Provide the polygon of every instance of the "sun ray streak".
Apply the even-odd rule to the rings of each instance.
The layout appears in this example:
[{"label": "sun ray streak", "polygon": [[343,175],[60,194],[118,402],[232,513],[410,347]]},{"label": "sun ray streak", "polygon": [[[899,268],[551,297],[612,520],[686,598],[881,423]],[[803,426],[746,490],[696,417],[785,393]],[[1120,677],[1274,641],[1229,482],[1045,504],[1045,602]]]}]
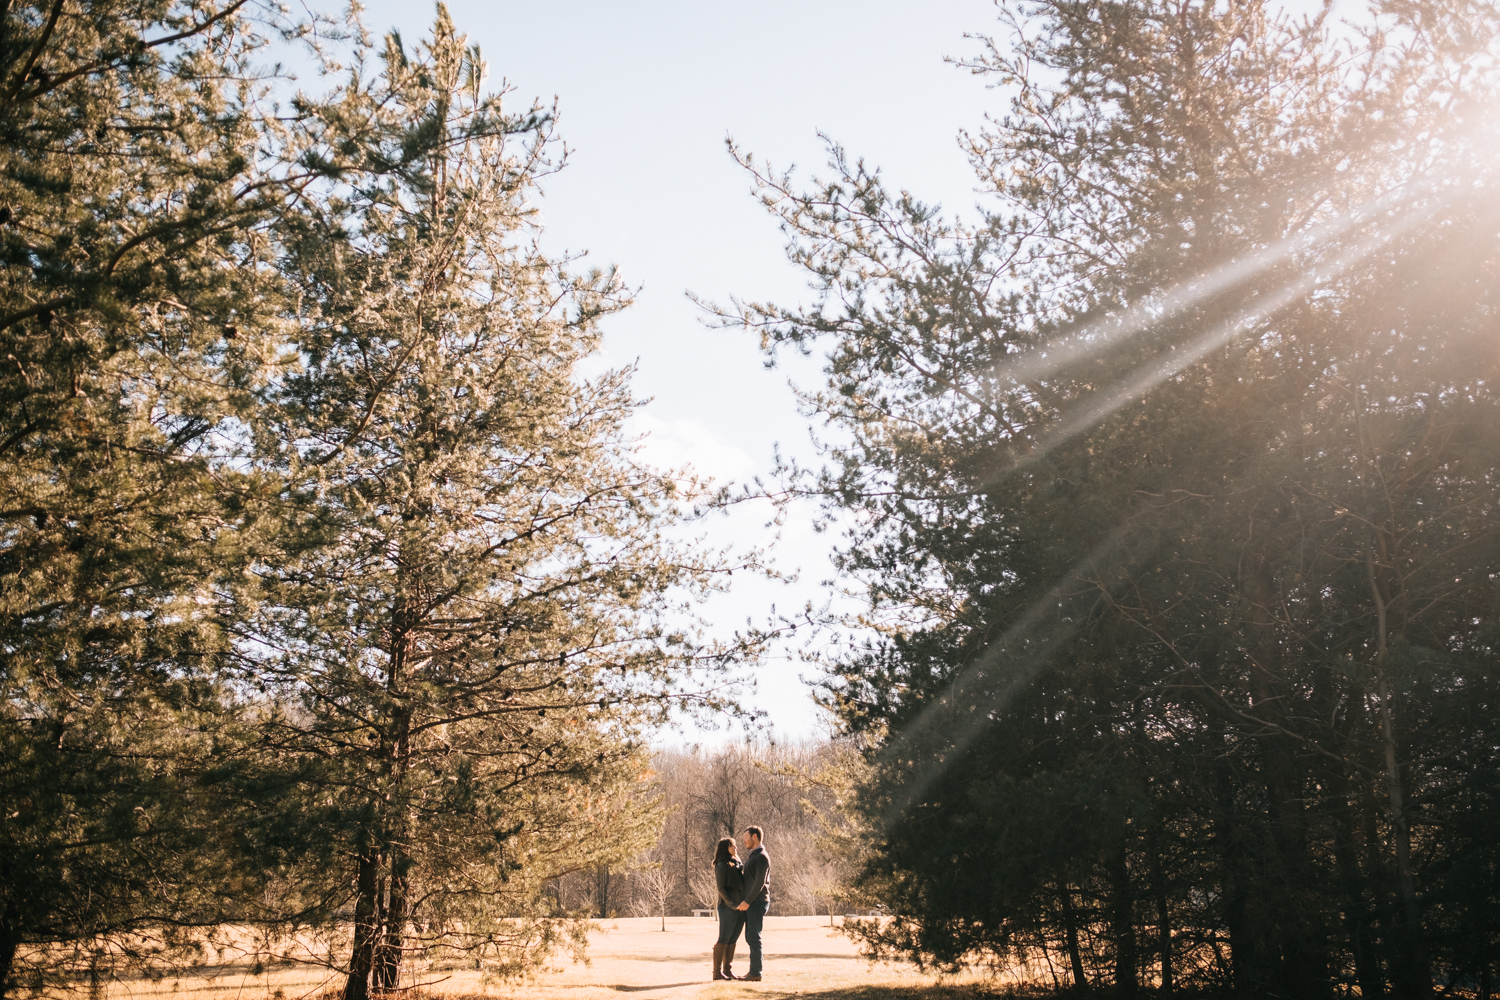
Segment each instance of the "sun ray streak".
[{"label": "sun ray streak", "polygon": [[[945,692],[925,707],[893,736],[883,755],[889,760],[911,759],[918,766],[882,810],[887,829],[928,793],[949,765],[971,745],[1021,691],[1036,678],[1054,652],[1086,622],[1087,604],[1099,600],[1102,581],[1121,574],[1100,571],[1101,567],[1124,567],[1127,525],[1122,525],[1027,608],[1023,615],[962,670]],[[1183,345],[1169,349],[1128,382],[1098,397],[1043,437],[1033,451],[985,482],[985,487],[1037,459],[1243,333],[1249,332],[1454,202],[1464,192],[1454,189],[1429,203],[1412,208],[1327,261],[1307,269],[1301,276],[1259,297],[1247,307]],[[1237,270],[1239,281],[1266,268]],[[1137,539],[1130,549],[1139,557],[1142,539]],[[1336,234],[1325,228],[1319,238],[1330,239]]]},{"label": "sun ray streak", "polygon": [[1034,463],[1055,449],[1184,370],[1213,350],[1254,329],[1380,249],[1386,243],[1412,229],[1458,197],[1456,192],[1448,194],[1431,205],[1414,208],[1329,261],[1308,269],[1300,277],[1258,298],[1248,307],[1183,345],[1174,346],[1144,366],[1141,372],[1123,384],[1095,394],[1082,407],[1043,435],[1033,448],[983,483],[988,489],[1008,475]]},{"label": "sun ray streak", "polygon": [[[913,775],[905,781],[883,811],[886,829],[930,790],[954,758],[963,753],[995,720],[1011,699],[1035,679],[1056,649],[1084,625],[1089,606],[1099,599],[1099,566],[1120,563],[1129,525],[1122,525],[1063,576],[998,638],[987,644],[977,657],[960,671],[946,692],[923,709],[913,720],[899,731],[883,754],[889,759],[923,759]],[[927,749],[936,740],[943,744],[943,753],[933,753]],[[1004,677],[996,673],[1004,665]]]},{"label": "sun ray streak", "polygon": [[1008,363],[1003,363],[991,369],[992,377],[1017,384],[1048,378],[1097,352],[1101,348],[1129,340],[1302,253],[1340,237],[1435,189],[1438,178],[1412,181],[1356,208],[1352,212],[1283,239],[1247,256],[1236,259],[1193,281],[1180,283],[1118,313],[1109,315]]}]

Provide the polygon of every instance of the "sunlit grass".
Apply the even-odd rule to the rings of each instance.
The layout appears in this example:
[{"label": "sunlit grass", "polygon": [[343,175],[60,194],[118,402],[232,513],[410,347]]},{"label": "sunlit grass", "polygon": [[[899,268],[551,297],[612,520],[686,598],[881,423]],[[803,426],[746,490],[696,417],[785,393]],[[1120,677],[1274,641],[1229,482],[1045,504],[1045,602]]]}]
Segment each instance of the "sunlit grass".
[{"label": "sunlit grass", "polygon": [[[479,970],[421,970],[404,984],[415,987],[396,994],[402,1000],[462,1000],[469,997],[502,996],[525,1000],[599,1000],[637,994],[652,997],[734,1000],[740,997],[846,997],[852,1000],[881,1000],[886,997],[956,1000],[999,989],[1002,985],[974,974],[939,982],[905,964],[871,964],[859,955],[857,946],[824,916],[771,917],[767,919],[764,935],[766,950],[765,978],[759,983],[712,981],[710,956],[717,929],[712,918],[668,917],[664,933],[659,918],[624,918],[603,921],[591,935],[586,961],[577,963],[560,956],[527,983],[488,982]],[[318,966],[261,965],[236,957],[223,964],[206,966],[196,975],[155,980],[124,978],[107,984],[104,993],[111,1000],[165,1000],[176,995],[185,1000],[336,1000],[343,980]],[[743,976],[748,967],[748,951],[742,939],[735,956],[734,970]]]}]

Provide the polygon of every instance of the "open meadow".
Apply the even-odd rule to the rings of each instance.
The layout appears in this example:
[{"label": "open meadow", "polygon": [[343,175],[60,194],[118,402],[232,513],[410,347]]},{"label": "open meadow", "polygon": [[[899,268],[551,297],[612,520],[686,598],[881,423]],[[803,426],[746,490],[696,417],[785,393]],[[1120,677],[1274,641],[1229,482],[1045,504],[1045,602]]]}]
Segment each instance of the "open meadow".
[{"label": "open meadow", "polygon": [[[660,918],[623,918],[601,921],[591,933],[586,961],[555,960],[528,983],[485,982],[478,972],[436,972],[416,983],[421,996],[446,998],[492,996],[534,1000],[600,1000],[638,994],[656,1000],[730,1000],[737,997],[874,997],[967,993],[981,983],[976,977],[947,978],[943,984],[905,964],[873,964],[860,957],[856,945],[821,916],[767,917],[765,928],[766,969],[761,983],[715,982],[710,979],[710,954],[716,931],[713,919],[669,916],[664,933]],[[320,968],[288,965],[267,966],[260,970],[243,963],[205,967],[198,976],[158,981],[118,979],[104,991],[109,1000],[301,1000],[334,992],[343,984]],[[742,940],[736,953],[734,972],[743,975],[748,967],[748,952]]]},{"label": "open meadow", "polygon": [[[759,1000],[1500,998],[1500,0],[844,0],[758,4],[359,0],[2,0],[0,41],[0,1000]],[[604,918],[754,901],[773,885],[763,981],[712,980],[713,917]],[[870,963],[844,932],[859,929],[890,963]]]}]

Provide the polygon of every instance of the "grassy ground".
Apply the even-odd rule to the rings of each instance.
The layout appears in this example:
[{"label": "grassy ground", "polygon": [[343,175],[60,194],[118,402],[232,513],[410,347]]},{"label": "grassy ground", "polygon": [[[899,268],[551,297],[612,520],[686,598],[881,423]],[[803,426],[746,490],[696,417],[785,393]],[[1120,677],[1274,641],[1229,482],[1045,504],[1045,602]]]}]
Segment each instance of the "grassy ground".
[{"label": "grassy ground", "polygon": [[[619,1000],[638,994],[645,1000],[779,1000],[792,997],[807,1000],[961,1000],[996,989],[997,983],[963,979],[936,984],[932,978],[903,965],[873,965],[859,957],[855,945],[822,917],[767,917],[763,936],[766,958],[762,983],[712,982],[710,956],[716,933],[715,921],[704,918],[667,918],[665,933],[658,918],[628,918],[606,921],[591,936],[586,963],[557,962],[529,984],[485,984],[477,972],[438,973],[405,1000],[445,1000],[481,996],[509,997],[518,1000]],[[263,969],[230,965],[206,969],[202,976],[151,982],[115,982],[107,990],[108,1000],[322,1000],[321,995],[342,985],[317,968],[280,966]],[[748,952],[742,940],[735,955],[734,972],[744,975],[748,967]]]}]

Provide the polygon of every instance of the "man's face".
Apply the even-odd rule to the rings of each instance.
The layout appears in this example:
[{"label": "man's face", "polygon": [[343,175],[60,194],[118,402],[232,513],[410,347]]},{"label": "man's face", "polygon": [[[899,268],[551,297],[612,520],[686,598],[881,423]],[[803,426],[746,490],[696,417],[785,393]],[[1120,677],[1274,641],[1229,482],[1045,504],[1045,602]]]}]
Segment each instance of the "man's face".
[{"label": "man's face", "polygon": [[745,833],[745,842],[748,850],[752,851],[760,846],[761,840],[759,836],[752,832]]}]

